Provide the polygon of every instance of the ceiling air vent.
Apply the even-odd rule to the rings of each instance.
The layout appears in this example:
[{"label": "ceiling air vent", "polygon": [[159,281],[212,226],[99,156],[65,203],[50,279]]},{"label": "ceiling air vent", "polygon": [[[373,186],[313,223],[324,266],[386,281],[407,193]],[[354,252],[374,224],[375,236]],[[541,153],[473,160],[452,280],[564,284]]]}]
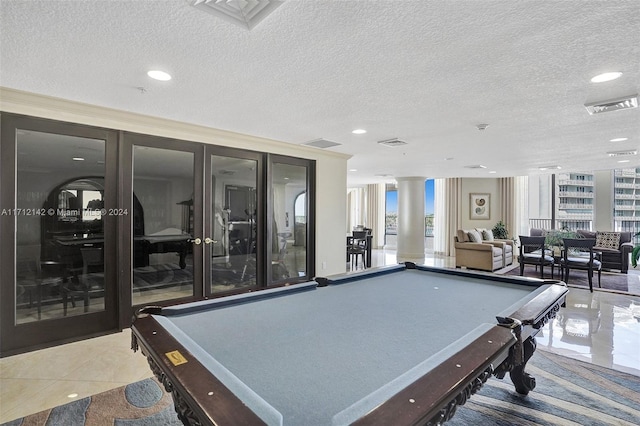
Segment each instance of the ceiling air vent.
[{"label": "ceiling air vent", "polygon": [[637,154],[637,150],[624,150],[620,151],[611,151],[606,154],[610,157],[615,157],[626,156],[635,155]]},{"label": "ceiling air vent", "polygon": [[638,107],[638,103],[637,94],[631,95],[620,98],[604,101],[587,104],[584,105],[590,115],[613,111],[636,108]]},{"label": "ceiling air vent", "polygon": [[321,139],[318,139],[303,143],[303,145],[311,146],[314,147],[324,149],[335,146],[338,146],[342,144],[319,138]]},{"label": "ceiling air vent", "polygon": [[283,3],[283,1],[265,0],[186,0],[190,5],[214,15],[220,18],[249,30],[253,28]]},{"label": "ceiling air vent", "polygon": [[390,147],[395,147],[403,145],[406,145],[407,143],[398,139],[399,138],[393,138],[395,139],[391,139],[380,141],[377,143]]}]

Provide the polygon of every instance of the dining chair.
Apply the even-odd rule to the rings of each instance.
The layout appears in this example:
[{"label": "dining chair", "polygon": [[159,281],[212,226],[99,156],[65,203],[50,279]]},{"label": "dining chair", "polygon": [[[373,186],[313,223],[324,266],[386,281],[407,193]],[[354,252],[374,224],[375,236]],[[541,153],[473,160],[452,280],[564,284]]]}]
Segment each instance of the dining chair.
[{"label": "dining chair", "polygon": [[52,294],[59,292],[59,288],[66,280],[63,263],[55,261],[43,261],[37,258],[32,259],[20,259],[16,261],[16,280],[17,288],[22,290],[22,294],[27,294],[29,299],[29,308],[31,308],[35,297],[35,302],[37,310],[37,317],[39,321],[42,317],[42,310],[43,300]]},{"label": "dining chair", "polygon": [[353,231],[352,236],[348,241],[351,241],[348,245],[347,250],[351,264],[357,268],[358,264],[358,256],[362,256],[363,266],[367,267],[365,259],[367,248],[367,231]]},{"label": "dining chair", "polygon": [[86,247],[80,249],[83,263],[81,271],[75,270],[73,278],[63,289],[63,315],[67,316],[67,305],[70,298],[73,307],[75,307],[75,301],[74,297],[78,297],[82,299],[84,304],[84,313],[89,312],[90,298],[104,296],[105,285],[104,274],[104,260],[103,249],[99,247]]},{"label": "dining chair", "polygon": [[588,274],[588,279],[590,291],[593,292],[593,286],[592,282],[594,271],[598,271],[598,285],[601,289],[601,275],[602,263],[597,257],[597,252],[593,252],[596,241],[595,239],[587,239],[583,238],[575,239],[571,239],[563,238],[563,244],[562,255],[560,265],[563,281],[568,284],[569,278],[569,272],[571,269],[586,270]]},{"label": "dining chair", "polygon": [[520,242],[518,261],[520,265],[520,276],[524,276],[524,269],[525,265],[532,265],[540,268],[540,278],[544,278],[544,267],[547,266],[551,267],[551,278],[554,278],[554,270],[555,262],[553,257],[545,247],[545,236],[523,236],[519,236]]}]

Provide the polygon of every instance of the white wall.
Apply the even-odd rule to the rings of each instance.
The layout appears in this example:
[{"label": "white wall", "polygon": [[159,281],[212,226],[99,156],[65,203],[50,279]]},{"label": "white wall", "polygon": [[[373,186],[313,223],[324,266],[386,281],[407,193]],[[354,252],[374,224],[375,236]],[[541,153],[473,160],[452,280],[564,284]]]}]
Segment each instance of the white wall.
[{"label": "white wall", "polygon": [[[492,229],[498,221],[503,220],[500,207],[501,201],[499,198],[499,181],[495,178],[463,178],[461,181],[461,224],[463,229],[482,228]],[[470,193],[486,193],[490,194],[490,218],[487,220],[474,220],[470,219]]]},{"label": "white wall", "polygon": [[71,101],[28,93],[0,87],[0,111],[8,112],[113,129],[244,149],[316,160],[316,269],[318,276],[344,272],[345,266],[346,193],[346,170],[348,155],[247,135],[106,108]]}]

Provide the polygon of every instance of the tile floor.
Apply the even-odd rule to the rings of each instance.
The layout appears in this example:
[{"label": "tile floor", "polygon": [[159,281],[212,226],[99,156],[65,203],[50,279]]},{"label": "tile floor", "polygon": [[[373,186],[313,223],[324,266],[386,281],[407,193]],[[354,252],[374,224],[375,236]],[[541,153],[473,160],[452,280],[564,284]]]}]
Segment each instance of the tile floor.
[{"label": "tile floor", "polygon": [[[0,424],[17,418],[143,379],[152,376],[145,359],[140,353],[133,353],[130,348],[130,329],[122,332],[0,359]],[[565,308],[556,319],[541,330],[537,339],[539,348],[584,361],[623,371],[640,376],[640,297],[636,297],[601,291],[590,293],[584,290],[572,288]],[[395,250],[374,250],[372,258],[373,267],[397,263]],[[454,258],[428,255],[424,263],[430,266],[454,267]],[[640,289],[640,272],[630,271],[630,285]]]}]

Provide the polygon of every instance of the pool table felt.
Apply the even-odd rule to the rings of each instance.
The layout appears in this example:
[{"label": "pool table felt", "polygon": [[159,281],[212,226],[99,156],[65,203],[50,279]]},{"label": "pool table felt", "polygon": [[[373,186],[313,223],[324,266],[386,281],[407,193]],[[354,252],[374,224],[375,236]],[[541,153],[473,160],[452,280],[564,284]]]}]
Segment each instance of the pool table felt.
[{"label": "pool table felt", "polygon": [[[507,316],[543,289],[506,283],[464,278],[415,270],[369,277],[364,280],[339,284],[307,291],[296,291],[283,297],[276,297],[182,315],[176,309],[166,319],[196,343],[183,343],[187,347],[200,346],[200,362],[217,364],[248,387],[244,390],[261,397],[284,417],[284,424],[329,425],[333,416],[375,391],[378,399],[384,400],[398,390],[392,386],[381,393],[380,388],[413,369],[413,375],[405,376],[404,381],[416,379],[473,339],[462,337],[468,334],[475,336],[495,323],[496,315]],[[353,416],[366,414],[366,406],[354,411]],[[268,418],[275,421],[274,413],[267,413]]]}]

